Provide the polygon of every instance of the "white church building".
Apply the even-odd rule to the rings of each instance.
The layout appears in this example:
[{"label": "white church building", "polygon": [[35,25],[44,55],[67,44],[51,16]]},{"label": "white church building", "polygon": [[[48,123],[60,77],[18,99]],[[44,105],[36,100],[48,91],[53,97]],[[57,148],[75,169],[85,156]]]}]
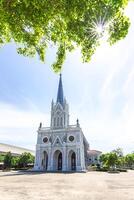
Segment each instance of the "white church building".
[{"label": "white church building", "polygon": [[62,78],[60,74],[60,76],[57,97],[57,101],[54,103],[52,100],[51,107],[51,120],[50,127],[42,127],[42,123],[41,122],[38,131],[36,150],[36,154],[35,159],[34,170],[43,171],[85,171],[86,169],[86,165],[88,157],[87,153],[89,148],[89,145],[83,133],[79,123],[78,118],[75,125],[69,125],[69,107],[65,98],[64,97],[63,93]]}]

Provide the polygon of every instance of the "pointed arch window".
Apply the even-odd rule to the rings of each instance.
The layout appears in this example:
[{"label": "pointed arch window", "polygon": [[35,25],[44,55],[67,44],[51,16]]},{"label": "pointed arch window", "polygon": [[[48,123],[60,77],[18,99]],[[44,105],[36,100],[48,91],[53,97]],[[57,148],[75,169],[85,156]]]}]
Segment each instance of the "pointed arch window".
[{"label": "pointed arch window", "polygon": [[54,116],[54,128],[56,125],[56,118]]},{"label": "pointed arch window", "polygon": [[63,118],[61,116],[60,125],[63,126]]},{"label": "pointed arch window", "polygon": [[59,126],[59,116],[57,119],[57,126]]}]

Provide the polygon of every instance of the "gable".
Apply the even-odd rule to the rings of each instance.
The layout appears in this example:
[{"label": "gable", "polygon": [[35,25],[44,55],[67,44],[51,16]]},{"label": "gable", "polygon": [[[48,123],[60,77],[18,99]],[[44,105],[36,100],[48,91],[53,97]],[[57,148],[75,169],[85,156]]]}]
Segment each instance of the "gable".
[{"label": "gable", "polygon": [[53,146],[63,146],[62,142],[59,136],[56,136],[55,140],[54,141]]}]

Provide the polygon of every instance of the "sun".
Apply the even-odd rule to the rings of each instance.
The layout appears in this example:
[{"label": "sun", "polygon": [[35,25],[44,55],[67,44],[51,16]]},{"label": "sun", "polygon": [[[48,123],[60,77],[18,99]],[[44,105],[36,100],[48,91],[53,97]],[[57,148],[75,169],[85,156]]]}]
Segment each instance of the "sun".
[{"label": "sun", "polygon": [[101,40],[99,41],[106,39],[108,34],[107,29],[108,31],[108,23],[106,21],[105,17],[99,17],[99,19],[97,19],[93,20],[90,24],[90,28],[89,26],[86,31],[91,38]]},{"label": "sun", "polygon": [[101,24],[97,24],[95,28],[96,30],[97,35],[100,36],[103,34],[104,30],[104,26]]}]

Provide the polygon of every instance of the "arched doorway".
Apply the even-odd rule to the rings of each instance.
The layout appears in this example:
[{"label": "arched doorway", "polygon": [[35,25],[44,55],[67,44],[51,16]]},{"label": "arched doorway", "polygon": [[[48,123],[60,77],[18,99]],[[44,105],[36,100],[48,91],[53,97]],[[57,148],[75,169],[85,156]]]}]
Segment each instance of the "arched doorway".
[{"label": "arched doorway", "polygon": [[53,158],[53,169],[56,171],[61,171],[62,169],[62,152],[60,150],[56,150],[58,151],[55,151]]},{"label": "arched doorway", "polygon": [[58,167],[57,165],[58,170],[62,170],[62,153],[60,151],[58,158]]},{"label": "arched doorway", "polygon": [[74,151],[72,150],[71,150],[68,155],[68,169],[72,171],[75,171],[76,169],[76,155]]},{"label": "arched doorway", "polygon": [[46,151],[43,152],[42,166],[43,170],[46,171],[47,171],[48,163],[48,155]]},{"label": "arched doorway", "polygon": [[73,152],[71,158],[71,170],[76,170],[76,156],[75,152]]}]

